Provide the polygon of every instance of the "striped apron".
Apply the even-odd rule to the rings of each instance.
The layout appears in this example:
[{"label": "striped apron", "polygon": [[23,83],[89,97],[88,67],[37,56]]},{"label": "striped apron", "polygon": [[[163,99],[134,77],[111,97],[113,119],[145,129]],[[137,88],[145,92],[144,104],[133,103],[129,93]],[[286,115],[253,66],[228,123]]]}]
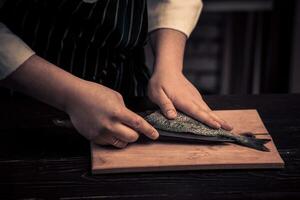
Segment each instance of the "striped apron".
[{"label": "striped apron", "polygon": [[0,16],[0,21],[4,22],[11,30],[21,38],[40,56],[69,72],[83,79],[99,83],[118,91],[126,97],[135,96],[143,96],[146,92],[146,88],[149,77],[149,72],[145,65],[144,48],[147,36],[147,9],[146,0],[34,0],[7,0],[2,8]]}]

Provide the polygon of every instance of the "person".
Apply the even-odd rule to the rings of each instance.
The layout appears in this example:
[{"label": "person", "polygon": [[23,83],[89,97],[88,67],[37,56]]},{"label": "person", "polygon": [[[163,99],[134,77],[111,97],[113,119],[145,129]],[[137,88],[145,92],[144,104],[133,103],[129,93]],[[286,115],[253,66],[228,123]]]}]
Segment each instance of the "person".
[{"label": "person", "polygon": [[[121,148],[138,139],[140,133],[156,140],[159,136],[157,131],[141,117],[130,110],[124,105],[123,96],[129,96],[148,95],[151,101],[158,105],[165,116],[171,119],[175,118],[179,110],[201,121],[214,128],[232,129],[232,127],[212,112],[198,91],[187,79],[182,72],[185,43],[197,21],[202,7],[202,2],[198,0],[82,0],[17,0],[2,1],[0,24],[0,84],[34,97],[67,113],[70,117],[73,126],[86,138],[98,144],[105,145],[111,145]],[[143,49],[146,43],[151,43],[154,52],[155,60],[151,77],[146,69]]]}]

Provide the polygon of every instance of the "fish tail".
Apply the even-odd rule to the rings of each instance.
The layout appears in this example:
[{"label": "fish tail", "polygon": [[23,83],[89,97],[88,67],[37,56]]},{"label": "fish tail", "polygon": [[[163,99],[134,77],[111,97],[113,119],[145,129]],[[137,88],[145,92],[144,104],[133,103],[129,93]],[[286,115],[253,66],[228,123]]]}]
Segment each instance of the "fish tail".
[{"label": "fish tail", "polygon": [[255,137],[256,136],[251,133],[246,133],[236,138],[236,142],[244,146],[246,146],[257,150],[269,152],[270,151],[266,146],[265,148],[265,144],[272,140],[268,139],[259,139]]}]

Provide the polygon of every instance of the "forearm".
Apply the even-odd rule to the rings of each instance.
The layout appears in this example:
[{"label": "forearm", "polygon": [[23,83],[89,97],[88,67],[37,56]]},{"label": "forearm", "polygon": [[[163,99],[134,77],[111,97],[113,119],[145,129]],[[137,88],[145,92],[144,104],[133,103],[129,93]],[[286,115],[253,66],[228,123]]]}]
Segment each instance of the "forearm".
[{"label": "forearm", "polygon": [[21,92],[31,96],[40,100],[57,108],[61,110],[65,110],[66,102],[68,98],[76,93],[76,88],[80,86],[84,81],[50,63],[38,56],[34,55],[27,60],[14,72],[4,80],[0,81],[0,84],[4,86]]},{"label": "forearm", "polygon": [[179,31],[172,29],[159,29],[157,30],[152,32],[150,36],[150,40],[152,48],[153,48],[155,61],[154,66],[154,71],[167,70],[178,71],[182,72],[183,64],[184,52],[186,41],[187,38],[185,34]]}]

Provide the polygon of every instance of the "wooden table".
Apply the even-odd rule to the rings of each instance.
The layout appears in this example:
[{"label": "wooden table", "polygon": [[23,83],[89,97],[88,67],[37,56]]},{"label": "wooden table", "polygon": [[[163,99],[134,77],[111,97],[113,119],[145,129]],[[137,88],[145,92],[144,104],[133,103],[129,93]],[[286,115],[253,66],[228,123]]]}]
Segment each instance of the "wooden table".
[{"label": "wooden table", "polygon": [[65,115],[54,109],[32,100],[20,97],[18,98],[0,97],[0,132],[1,136],[0,145],[0,199],[17,198],[57,198],[76,199],[80,197],[93,198],[128,199],[200,199],[263,199],[300,199],[300,95],[261,95],[257,96],[206,96],[206,100],[213,109],[234,109],[257,108],[266,126],[273,138],[283,159],[286,163],[285,169],[273,170],[238,170],[208,171],[189,171],[100,175],[91,175],[89,142],[79,135],[71,131],[64,130],[53,127],[51,121],[53,117]]}]

